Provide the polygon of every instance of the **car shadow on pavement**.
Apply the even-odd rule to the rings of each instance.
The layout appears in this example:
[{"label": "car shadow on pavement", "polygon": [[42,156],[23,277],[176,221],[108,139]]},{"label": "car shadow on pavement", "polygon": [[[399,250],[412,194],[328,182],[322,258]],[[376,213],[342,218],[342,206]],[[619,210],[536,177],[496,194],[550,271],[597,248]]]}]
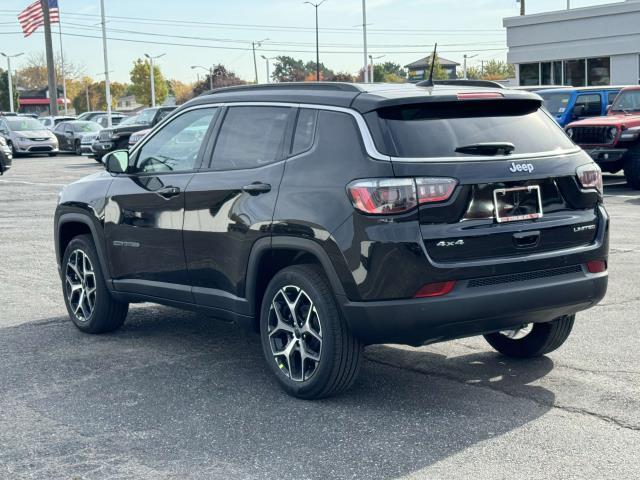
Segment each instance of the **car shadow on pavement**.
[{"label": "car shadow on pavement", "polygon": [[82,334],[64,317],[0,329],[0,463],[18,476],[37,472],[36,478],[68,478],[89,473],[91,478],[119,474],[129,478],[156,478],[169,475],[185,478],[386,478],[413,473],[487,439],[510,432],[544,415],[554,402],[553,392],[528,385],[552,369],[551,359],[539,359],[526,365],[484,351],[451,358],[420,350],[404,350],[387,346],[369,347],[360,377],[352,389],[337,397],[314,402],[297,400],[282,393],[265,365],[258,336],[199,315],[154,306],[132,309],[124,327],[116,333],[98,336]]}]

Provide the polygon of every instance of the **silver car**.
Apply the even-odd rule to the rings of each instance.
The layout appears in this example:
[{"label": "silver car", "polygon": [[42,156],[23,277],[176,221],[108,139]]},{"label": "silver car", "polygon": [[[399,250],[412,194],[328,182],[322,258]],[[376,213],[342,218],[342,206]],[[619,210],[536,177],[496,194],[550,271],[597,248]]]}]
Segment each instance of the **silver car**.
[{"label": "silver car", "polygon": [[58,140],[52,132],[45,127],[38,121],[30,117],[16,116],[0,117],[0,135],[4,137],[14,156],[20,154],[48,153],[51,156],[55,156],[59,150]]}]

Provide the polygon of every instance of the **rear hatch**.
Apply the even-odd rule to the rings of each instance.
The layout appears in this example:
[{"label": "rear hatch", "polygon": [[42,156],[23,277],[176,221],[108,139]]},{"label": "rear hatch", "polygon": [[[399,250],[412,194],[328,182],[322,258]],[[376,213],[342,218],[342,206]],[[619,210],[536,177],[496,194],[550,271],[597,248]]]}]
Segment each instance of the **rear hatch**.
[{"label": "rear hatch", "polygon": [[368,115],[367,121],[377,123],[373,129],[379,133],[378,148],[393,158],[394,173],[398,177],[429,178],[428,188],[432,188],[434,179],[455,179],[458,183],[446,200],[421,204],[419,208],[420,227],[426,251],[433,262],[448,264],[517,256],[532,253],[569,249],[593,243],[597,232],[599,192],[594,188],[584,188],[576,172],[580,166],[592,163],[588,156],[577,148],[546,112],[540,109],[540,101],[535,99],[504,99],[498,93],[494,99],[490,95],[468,96],[459,100],[394,106],[381,109]]}]

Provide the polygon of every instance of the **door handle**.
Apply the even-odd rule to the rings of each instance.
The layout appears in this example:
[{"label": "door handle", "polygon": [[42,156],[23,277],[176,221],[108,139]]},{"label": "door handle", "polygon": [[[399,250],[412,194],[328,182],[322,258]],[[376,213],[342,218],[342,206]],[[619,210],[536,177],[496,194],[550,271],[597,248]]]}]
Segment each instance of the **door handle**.
[{"label": "door handle", "polygon": [[168,199],[177,195],[181,193],[179,192],[181,191],[179,187],[169,186],[167,186],[160,189],[155,192],[156,193],[163,197]]},{"label": "door handle", "polygon": [[248,185],[242,186],[242,191],[250,194],[251,195],[258,195],[262,193],[266,193],[270,192],[271,188],[270,184],[258,182],[255,182]]}]

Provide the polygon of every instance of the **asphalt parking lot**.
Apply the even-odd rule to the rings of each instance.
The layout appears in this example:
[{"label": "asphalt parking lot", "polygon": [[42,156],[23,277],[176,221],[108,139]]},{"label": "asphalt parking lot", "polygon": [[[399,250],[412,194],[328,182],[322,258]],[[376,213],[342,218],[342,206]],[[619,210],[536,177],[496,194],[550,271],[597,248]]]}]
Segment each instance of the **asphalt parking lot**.
[{"label": "asphalt parking lot", "polygon": [[629,190],[619,176],[606,177],[606,203],[612,218],[609,294],[599,306],[579,315],[572,336],[562,348],[547,357],[529,361],[509,360],[494,353],[482,339],[468,339],[419,348],[380,346],[367,348],[365,367],[353,389],[337,398],[314,402],[299,401],[284,395],[267,372],[256,335],[199,315],[152,305],[133,306],[125,326],[114,334],[91,336],[80,333],[66,317],[53,255],[52,220],[58,192],[64,184],[102,168],[89,158],[63,156],[15,159],[13,169],[0,179],[0,277],[3,295],[0,310],[0,478],[75,479],[255,478],[302,479],[356,478],[501,479],[638,479],[640,470],[640,193]]}]

